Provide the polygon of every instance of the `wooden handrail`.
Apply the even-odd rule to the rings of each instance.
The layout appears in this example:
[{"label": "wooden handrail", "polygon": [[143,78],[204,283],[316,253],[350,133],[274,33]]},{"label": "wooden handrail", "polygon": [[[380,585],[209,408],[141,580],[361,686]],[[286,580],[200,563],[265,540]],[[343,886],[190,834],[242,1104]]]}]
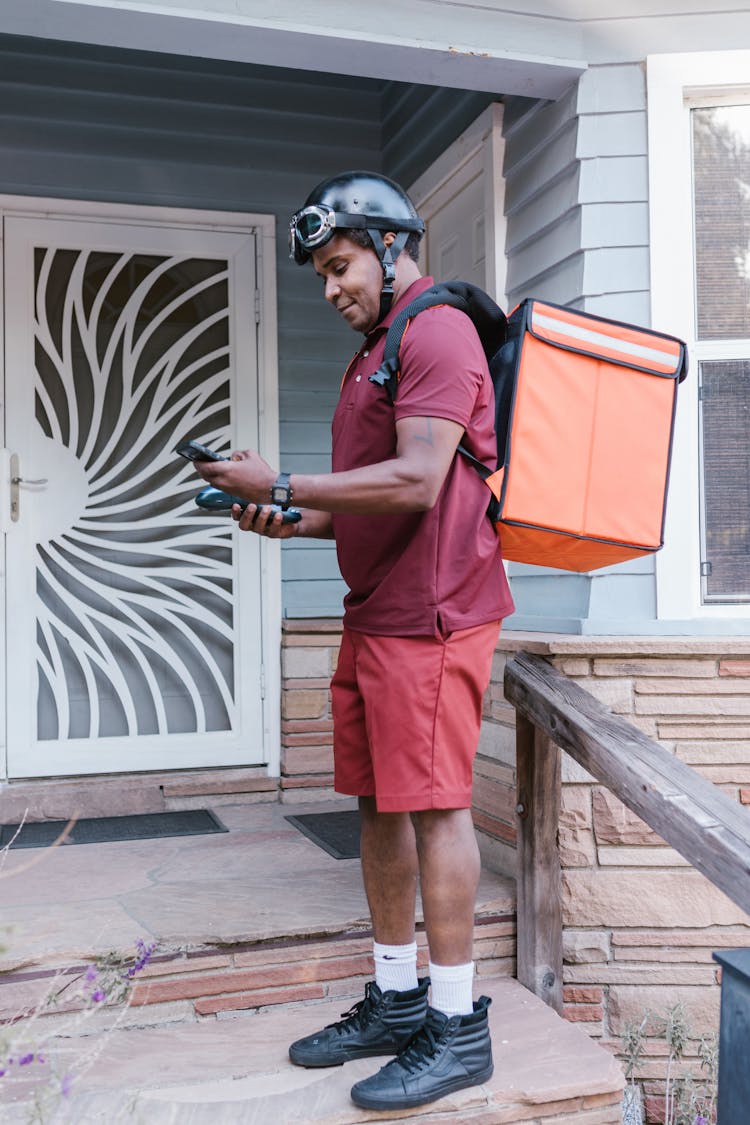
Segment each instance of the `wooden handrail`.
[{"label": "wooden handrail", "polygon": [[557,840],[560,793],[559,746],[733,901],[750,915],[750,814],[719,789],[627,721],[618,716],[540,657],[520,652],[505,667],[505,696],[517,711],[518,843],[518,979],[559,1011],[562,1006],[562,928],[560,898],[560,866]]}]

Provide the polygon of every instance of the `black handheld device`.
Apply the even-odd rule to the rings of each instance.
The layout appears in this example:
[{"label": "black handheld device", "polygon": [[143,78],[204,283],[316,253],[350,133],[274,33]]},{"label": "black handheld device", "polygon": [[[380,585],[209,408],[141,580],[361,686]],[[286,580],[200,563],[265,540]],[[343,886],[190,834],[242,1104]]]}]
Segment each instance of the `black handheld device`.
[{"label": "black handheld device", "polygon": [[[195,499],[196,504],[203,509],[214,511],[229,511],[234,504],[239,504],[243,510],[247,507],[248,501],[217,489],[211,486],[207,486],[198,493]],[[279,505],[271,504],[270,509],[270,516],[274,516],[276,512],[282,511],[282,523],[297,523],[301,518],[302,514],[300,510],[295,508],[282,509]]]},{"label": "black handheld device", "polygon": [[189,461],[219,461],[229,459],[225,456],[218,453],[206,446],[193,440],[189,440],[178,444],[173,451]]}]

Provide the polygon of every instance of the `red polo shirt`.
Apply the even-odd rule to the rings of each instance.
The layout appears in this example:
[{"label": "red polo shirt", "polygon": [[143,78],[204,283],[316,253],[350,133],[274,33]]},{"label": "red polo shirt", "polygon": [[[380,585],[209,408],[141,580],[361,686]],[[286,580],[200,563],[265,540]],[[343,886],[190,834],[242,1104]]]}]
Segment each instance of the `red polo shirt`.
[{"label": "red polo shirt", "polygon": [[[435,506],[427,512],[368,515],[332,514],[339,566],[350,591],[344,599],[345,625],[358,632],[380,635],[431,635],[463,629],[506,617],[514,609],[501,559],[499,541],[486,512],[490,492],[471,465],[459,454],[453,460]],[[400,310],[434,282],[427,276],[414,283],[394,305],[387,317],[369,334],[347,369],[332,424],[334,473],[373,464],[396,457],[396,419],[412,416],[443,418],[459,423],[465,430],[465,443],[476,457],[493,468],[496,463],[493,393],[485,356],[475,328],[466,315],[446,305],[425,310],[411,321],[400,348],[401,377],[394,405],[387,390],[368,381],[382,361],[387,328]]]}]

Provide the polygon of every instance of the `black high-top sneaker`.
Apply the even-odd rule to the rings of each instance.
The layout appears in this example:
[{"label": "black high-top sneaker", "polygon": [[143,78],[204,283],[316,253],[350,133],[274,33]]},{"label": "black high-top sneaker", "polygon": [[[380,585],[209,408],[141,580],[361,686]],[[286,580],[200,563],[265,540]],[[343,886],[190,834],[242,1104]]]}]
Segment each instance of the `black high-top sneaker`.
[{"label": "black high-top sneaker", "polygon": [[295,1064],[306,1067],[323,1067],[336,1066],[358,1058],[396,1054],[424,1022],[428,1012],[427,997],[429,978],[422,978],[415,990],[382,992],[374,981],[366,985],[365,998],[343,1014],[343,1018],[320,1031],[296,1041],[289,1047],[289,1057]]},{"label": "black high-top sneaker", "polygon": [[474,1003],[473,1014],[449,1017],[429,1007],[426,1021],[394,1059],[388,1063],[376,1074],[355,1084],[351,1091],[352,1100],[360,1107],[377,1110],[405,1109],[432,1102],[454,1091],[486,1082],[494,1072],[487,1014],[491,999],[484,996]]}]

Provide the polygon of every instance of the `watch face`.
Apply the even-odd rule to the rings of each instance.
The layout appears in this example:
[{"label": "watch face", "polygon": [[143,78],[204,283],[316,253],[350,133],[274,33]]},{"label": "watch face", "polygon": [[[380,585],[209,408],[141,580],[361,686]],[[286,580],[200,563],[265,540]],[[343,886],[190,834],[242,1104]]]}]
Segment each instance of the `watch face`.
[{"label": "watch face", "polygon": [[281,473],[270,489],[272,503],[278,504],[285,506],[291,502],[292,496],[292,491],[290,486],[288,474]]}]

